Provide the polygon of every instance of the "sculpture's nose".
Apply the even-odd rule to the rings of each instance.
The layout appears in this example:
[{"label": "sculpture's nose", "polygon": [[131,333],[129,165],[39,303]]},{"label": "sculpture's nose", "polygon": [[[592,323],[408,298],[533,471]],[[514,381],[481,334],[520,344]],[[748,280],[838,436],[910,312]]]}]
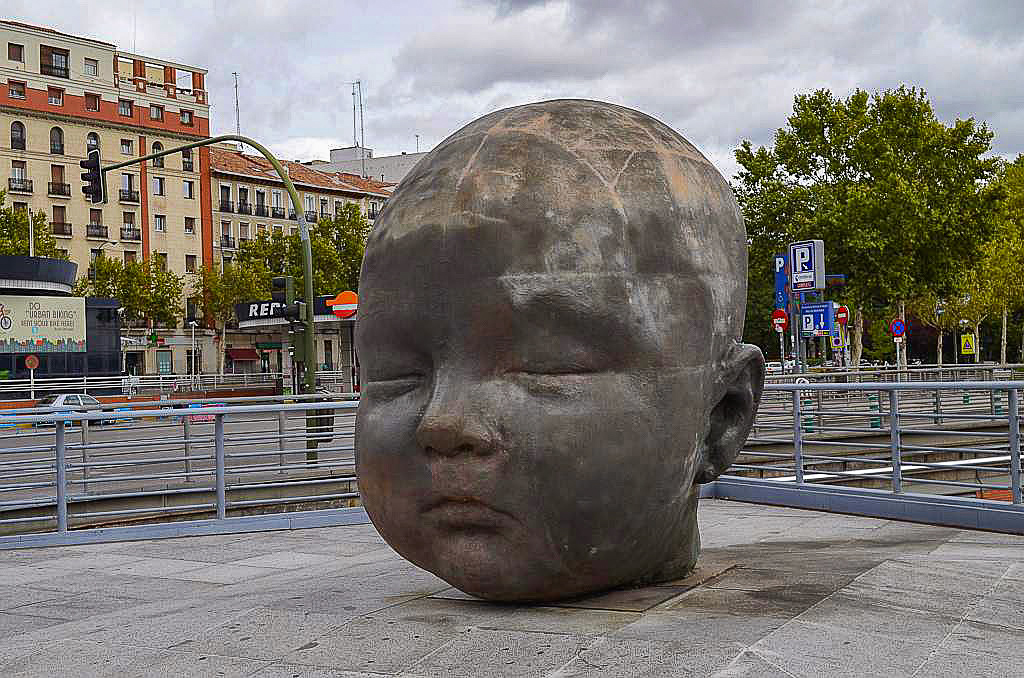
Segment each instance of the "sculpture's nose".
[{"label": "sculpture's nose", "polygon": [[466,454],[479,455],[492,454],[494,447],[494,438],[484,419],[480,403],[472,400],[472,389],[466,389],[464,385],[454,388],[450,382],[438,382],[416,430],[416,439],[419,446],[429,455],[454,456]]}]

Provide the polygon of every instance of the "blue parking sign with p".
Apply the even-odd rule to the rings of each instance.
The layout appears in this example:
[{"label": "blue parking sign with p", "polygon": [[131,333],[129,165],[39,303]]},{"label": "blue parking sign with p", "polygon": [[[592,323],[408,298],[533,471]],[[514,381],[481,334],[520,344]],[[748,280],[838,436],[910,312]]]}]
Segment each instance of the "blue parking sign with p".
[{"label": "blue parking sign with p", "polygon": [[787,253],[775,254],[773,260],[774,282],[774,305],[776,309],[783,309],[788,310],[789,298],[789,275]]}]

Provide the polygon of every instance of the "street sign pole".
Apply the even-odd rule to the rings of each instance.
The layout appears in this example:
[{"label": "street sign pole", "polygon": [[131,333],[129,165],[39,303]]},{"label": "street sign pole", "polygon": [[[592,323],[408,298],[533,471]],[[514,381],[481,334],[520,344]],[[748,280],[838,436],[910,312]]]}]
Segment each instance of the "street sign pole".
[{"label": "street sign pole", "polygon": [[778,328],[777,330],[779,338],[780,356],[781,373],[785,375],[785,348],[784,331],[782,328]]}]

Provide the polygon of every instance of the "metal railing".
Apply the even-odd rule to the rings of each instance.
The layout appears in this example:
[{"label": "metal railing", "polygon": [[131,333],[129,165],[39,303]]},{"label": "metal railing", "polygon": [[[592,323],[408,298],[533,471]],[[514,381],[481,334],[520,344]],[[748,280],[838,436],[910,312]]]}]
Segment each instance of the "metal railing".
[{"label": "metal railing", "polygon": [[132,226],[122,226],[120,233],[121,240],[132,240],[136,241],[141,240],[141,231],[139,228]]},{"label": "metal railing", "polygon": [[237,213],[242,214],[251,215],[252,209],[250,203],[243,201],[239,201],[237,205]]},{"label": "metal railing", "polygon": [[808,372],[796,373],[769,369],[766,375],[766,383],[791,383],[801,378],[813,383],[819,382],[838,383],[883,382],[960,381],[1000,381],[1018,379],[1024,379],[1024,364],[966,363],[965,364],[925,365],[915,366],[905,370],[898,369],[894,366],[879,366],[865,367],[855,370],[836,368],[815,368]]},{"label": "metal railing", "polygon": [[271,217],[277,219],[285,219],[285,209],[282,207],[278,207],[276,206],[271,208]]},{"label": "metal railing", "polygon": [[898,494],[905,492],[965,496],[1021,503],[1021,474],[1019,389],[1024,388],[1024,381],[935,381],[847,383],[767,384],[755,425],[740,455],[729,471],[732,475],[800,485],[819,484],[864,488]]},{"label": "metal railing", "polygon": [[268,207],[264,204],[257,203],[254,207],[254,216],[261,216],[265,217],[268,216]]},{"label": "metal railing", "polygon": [[108,230],[105,225],[96,223],[89,223],[87,226],[87,237],[102,238],[108,238]]},{"label": "metal railing", "polygon": [[[235,387],[265,387],[275,385],[282,377],[281,373],[270,372],[265,373],[211,374],[171,374],[99,376],[59,378],[14,379],[0,380],[0,400],[8,401],[37,398],[56,393],[84,393],[98,396],[107,395],[169,395],[175,393]],[[345,372],[327,373],[317,372],[323,386],[330,388],[340,383]]]},{"label": "metal railing", "polygon": [[40,63],[40,72],[41,74],[65,78],[69,78],[69,70],[67,66],[53,65],[55,64]]},{"label": "metal railing", "polygon": [[127,189],[119,189],[119,201],[124,202],[139,203],[139,191],[135,190]]},{"label": "metal railing", "polygon": [[17,178],[8,178],[8,186],[10,191],[14,192],[29,193],[33,193],[33,180]]},{"label": "metal railing", "polygon": [[54,235],[71,236],[72,234],[72,224],[65,222],[51,222],[51,231]]},{"label": "metal railing", "polygon": [[154,403],[111,404],[87,412],[49,408],[0,413],[0,427],[6,427],[0,443],[0,533],[66,531],[72,526],[93,526],[114,521],[175,519],[188,514],[211,514],[222,520],[232,511],[247,511],[291,505],[355,500],[359,496],[355,486],[353,438],[355,401],[338,399],[324,402],[324,396],[292,396],[289,403],[258,398]]},{"label": "metal railing", "polygon": [[67,197],[70,196],[71,190],[70,184],[66,183],[49,181],[48,184],[48,195],[63,196]]},{"label": "metal railing", "polygon": [[219,211],[223,212],[234,213],[234,205],[232,201],[228,200],[220,200],[219,205]]},{"label": "metal railing", "polygon": [[222,234],[220,240],[220,248],[233,249],[236,247],[235,239],[231,236]]}]

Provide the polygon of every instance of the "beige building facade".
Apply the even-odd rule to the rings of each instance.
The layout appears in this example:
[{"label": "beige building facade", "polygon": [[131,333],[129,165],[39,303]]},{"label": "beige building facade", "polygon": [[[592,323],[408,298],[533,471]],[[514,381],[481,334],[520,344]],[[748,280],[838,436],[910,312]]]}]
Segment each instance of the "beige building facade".
[{"label": "beige building facade", "polygon": [[[102,256],[132,261],[155,257],[172,272],[185,276],[188,288],[192,272],[213,260],[209,162],[206,148],[107,173],[108,203],[92,205],[82,194],[79,163],[91,149],[99,149],[102,164],[107,165],[209,137],[209,112],[204,69],[120,51],[112,44],[11,21],[0,21],[0,168],[5,176],[6,205],[45,213],[59,248],[78,265],[79,275],[86,275],[91,261]],[[160,346],[150,346],[143,328],[124,339],[126,370],[137,373],[185,373],[191,368],[191,329],[188,323],[197,313],[182,301],[185,320],[175,328],[156,328]],[[210,369],[214,360],[208,334],[199,329],[197,343],[209,345],[202,353],[202,368]]]}]

